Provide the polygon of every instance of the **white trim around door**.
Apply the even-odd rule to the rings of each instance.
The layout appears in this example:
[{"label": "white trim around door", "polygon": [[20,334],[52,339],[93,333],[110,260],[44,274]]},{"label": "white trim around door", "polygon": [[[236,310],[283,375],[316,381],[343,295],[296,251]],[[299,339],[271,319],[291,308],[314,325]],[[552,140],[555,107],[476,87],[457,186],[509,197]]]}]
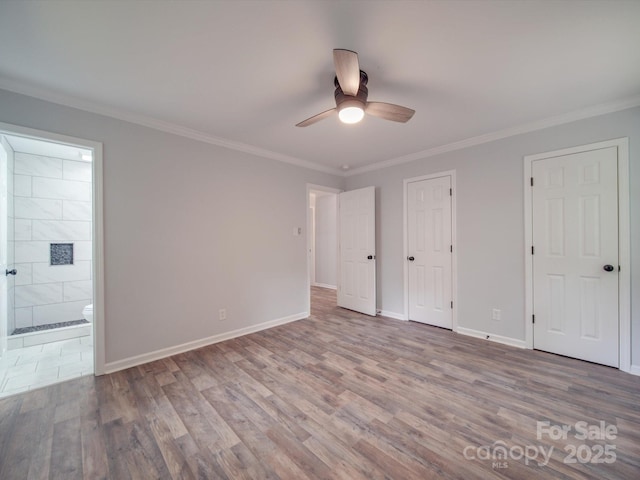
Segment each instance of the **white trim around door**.
[{"label": "white trim around door", "polygon": [[631,279],[630,272],[631,266],[630,255],[629,168],[629,143],[628,138],[620,138],[601,142],[533,155],[524,156],[524,231],[525,243],[524,247],[525,277],[525,340],[527,348],[533,349],[533,326],[532,322],[533,308],[533,258],[531,254],[533,229],[531,184],[532,170],[533,161],[613,147],[617,147],[618,157],[618,170],[619,262],[620,267],[619,282],[619,370],[633,373],[631,366]]},{"label": "white trim around door", "polygon": [[403,259],[404,299],[404,311],[403,320],[409,320],[409,269],[407,260],[408,254],[408,243],[409,239],[408,228],[408,183],[415,182],[448,176],[451,178],[451,187],[452,191],[451,200],[451,233],[452,253],[451,260],[452,264],[451,287],[451,293],[453,305],[452,312],[452,331],[457,333],[458,329],[457,306],[458,302],[457,297],[457,228],[456,213],[457,209],[456,204],[456,170],[450,170],[417,177],[408,178],[403,180]]},{"label": "white trim around door", "polygon": [[93,282],[93,291],[94,369],[95,375],[101,375],[105,373],[104,280],[104,249],[103,226],[103,145],[99,142],[38,130],[0,122],[0,133],[10,135],[27,137],[80,147],[92,150],[93,154],[93,211],[92,224],[93,262],[92,268]]}]

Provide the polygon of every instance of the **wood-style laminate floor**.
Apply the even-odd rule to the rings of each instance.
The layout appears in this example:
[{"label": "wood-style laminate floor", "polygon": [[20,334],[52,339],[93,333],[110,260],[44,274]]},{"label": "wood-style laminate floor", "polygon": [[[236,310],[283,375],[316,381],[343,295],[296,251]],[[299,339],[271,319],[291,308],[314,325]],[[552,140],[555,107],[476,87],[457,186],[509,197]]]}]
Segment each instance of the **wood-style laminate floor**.
[{"label": "wood-style laminate floor", "polygon": [[[640,478],[640,378],[609,368],[540,352],[516,349],[411,322],[369,317],[335,307],[335,292],[314,288],[311,318],[97,378],[83,378],[0,400],[0,479],[127,479],[131,478],[294,479],[565,478]],[[609,439],[576,439],[584,426],[591,428],[592,435],[607,434]],[[568,425],[567,438],[551,438]],[[538,433],[537,422],[549,422],[548,427]],[[551,451],[548,463],[543,458]]]}]

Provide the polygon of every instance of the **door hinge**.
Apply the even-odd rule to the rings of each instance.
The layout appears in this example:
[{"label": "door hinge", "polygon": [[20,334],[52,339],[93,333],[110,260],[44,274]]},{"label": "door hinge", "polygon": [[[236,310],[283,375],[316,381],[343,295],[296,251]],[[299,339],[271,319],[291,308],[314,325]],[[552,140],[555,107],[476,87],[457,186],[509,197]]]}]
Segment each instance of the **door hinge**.
[{"label": "door hinge", "polygon": [[534,186],[534,178],[532,177],[530,177],[530,185],[533,186]]},{"label": "door hinge", "polygon": [[619,264],[618,271],[620,272],[621,271],[621,267]]},{"label": "door hinge", "polygon": [[452,310],[453,308],[453,301],[450,302],[451,308]]},{"label": "door hinge", "polygon": [[450,245],[450,252],[453,252],[453,247],[454,246]]},{"label": "door hinge", "polygon": [[452,188],[450,188],[450,196],[452,196]]},{"label": "door hinge", "polygon": [[535,254],[535,250],[533,245],[531,248],[531,254],[533,255]]},{"label": "door hinge", "polygon": [[535,324],[535,315],[532,315],[532,323]]}]

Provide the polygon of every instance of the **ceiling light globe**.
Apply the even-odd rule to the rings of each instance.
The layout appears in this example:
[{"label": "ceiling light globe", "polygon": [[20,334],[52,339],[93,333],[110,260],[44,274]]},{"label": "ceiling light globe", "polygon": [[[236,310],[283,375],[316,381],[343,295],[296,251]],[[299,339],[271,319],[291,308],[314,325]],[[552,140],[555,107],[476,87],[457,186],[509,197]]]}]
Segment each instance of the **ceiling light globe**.
[{"label": "ceiling light globe", "polygon": [[359,106],[347,106],[339,110],[339,118],[341,122],[348,124],[352,124],[360,122],[364,116],[364,110]]}]

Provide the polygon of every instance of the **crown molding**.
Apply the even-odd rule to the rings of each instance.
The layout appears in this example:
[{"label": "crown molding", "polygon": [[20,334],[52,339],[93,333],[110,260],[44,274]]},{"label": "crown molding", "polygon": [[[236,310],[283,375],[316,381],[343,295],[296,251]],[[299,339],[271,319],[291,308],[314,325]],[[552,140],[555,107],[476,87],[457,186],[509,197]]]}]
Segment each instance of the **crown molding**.
[{"label": "crown molding", "polygon": [[342,172],[343,176],[347,177],[406,163],[421,159],[486,143],[510,137],[572,122],[640,106],[640,95],[593,106],[529,123],[501,130],[432,148],[365,166],[353,169],[348,172]]},{"label": "crown molding", "polygon": [[345,172],[341,170],[240,142],[214,136],[204,132],[123,110],[92,102],[12,80],[4,77],[0,77],[0,89],[6,90],[69,107],[113,118],[202,142],[264,158],[270,159],[342,177],[347,177],[406,163],[522,134],[618,111],[640,106],[640,94],[625,99],[593,106],[529,123],[465,139],[357,168]]},{"label": "crown molding", "polygon": [[338,169],[325,166],[306,160],[301,159],[240,142],[214,136],[204,132],[127,111],[88,101],[67,95],[36,87],[2,77],[0,77],[0,88],[5,90],[73,108],[117,119],[142,126],[225,148],[314,170],[339,176],[343,176],[344,172]]}]

